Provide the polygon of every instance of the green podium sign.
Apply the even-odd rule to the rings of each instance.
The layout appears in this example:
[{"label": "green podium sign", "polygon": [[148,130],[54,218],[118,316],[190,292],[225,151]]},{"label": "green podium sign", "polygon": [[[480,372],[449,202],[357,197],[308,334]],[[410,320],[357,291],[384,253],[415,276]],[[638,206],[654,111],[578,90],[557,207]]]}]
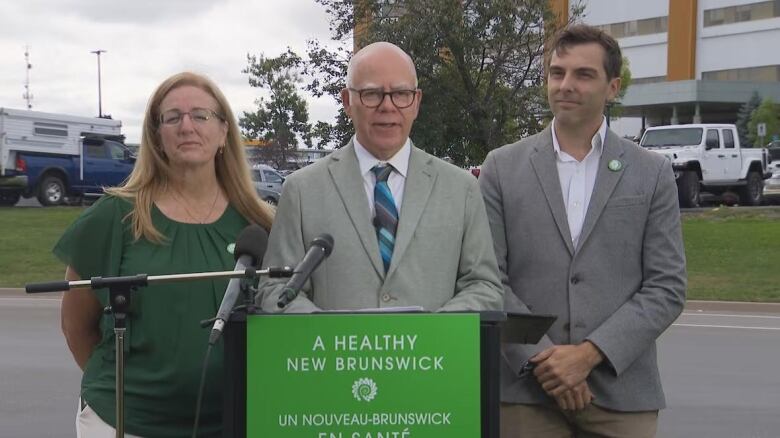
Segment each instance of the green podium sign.
[{"label": "green podium sign", "polygon": [[480,323],[478,314],[337,314],[291,315],[249,315],[247,322],[247,435],[251,438],[375,438],[428,437],[471,438],[480,436]]}]

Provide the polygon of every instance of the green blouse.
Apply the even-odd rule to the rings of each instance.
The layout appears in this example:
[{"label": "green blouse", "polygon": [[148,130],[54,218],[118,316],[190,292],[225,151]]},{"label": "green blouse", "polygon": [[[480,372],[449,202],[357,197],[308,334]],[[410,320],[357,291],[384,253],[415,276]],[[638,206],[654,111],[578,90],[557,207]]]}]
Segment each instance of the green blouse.
[{"label": "green blouse", "polygon": [[[192,430],[198,386],[209,330],[200,327],[199,322],[215,315],[221,302],[228,279],[152,284],[133,293],[125,343],[125,427],[127,433],[147,437],[189,437]],[[144,273],[151,275],[227,270],[235,266],[232,250],[237,235],[247,225],[247,221],[230,205],[216,222],[209,224],[189,224],[172,221],[153,206],[152,217],[154,225],[168,240],[163,244],[154,244],[144,239],[134,241],[127,216],[133,207],[129,202],[112,196],[104,196],[77,219],[65,232],[53,249],[55,255],[85,279],[95,276],[120,276]],[[90,357],[82,379],[81,396],[106,423],[115,425],[115,365],[113,317],[105,314],[100,321],[101,340]],[[220,388],[223,377],[223,343],[218,343],[210,355],[200,420],[199,436],[219,436],[221,432],[222,399]],[[94,291],[103,307],[108,303],[108,289]]]}]

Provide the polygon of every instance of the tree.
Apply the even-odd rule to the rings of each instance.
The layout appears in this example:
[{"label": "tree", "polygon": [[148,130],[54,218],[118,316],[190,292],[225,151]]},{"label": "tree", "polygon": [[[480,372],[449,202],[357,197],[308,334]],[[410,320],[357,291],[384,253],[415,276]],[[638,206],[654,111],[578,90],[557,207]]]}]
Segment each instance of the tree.
[{"label": "tree", "polygon": [[749,100],[742,105],[738,111],[735,125],[736,125],[741,146],[747,146],[751,144],[748,139],[748,125],[753,112],[758,108],[761,103],[761,99],[758,93],[755,90]]},{"label": "tree", "polygon": [[622,100],[632,80],[632,75],[630,69],[630,63],[627,57],[623,56],[620,74],[621,84],[618,94],[613,102],[608,102],[606,107],[609,118],[613,120],[619,118],[623,114]]},{"label": "tree", "polygon": [[[362,46],[375,41],[390,41],[404,49],[415,60],[420,87],[423,91],[422,106],[411,135],[417,145],[438,156],[449,156],[459,165],[481,163],[489,150],[540,130],[543,126],[542,119],[548,112],[544,91],[544,42],[557,28],[548,0],[408,0],[401,2],[318,0],[331,17],[330,26],[333,40],[346,44],[354,29],[356,41]],[[330,95],[338,100],[338,93],[344,86],[349,50],[344,47],[329,50],[317,41],[311,41],[309,47],[309,73],[313,79],[307,87],[310,92]],[[332,132],[343,138],[351,133],[351,126],[333,126]]]},{"label": "tree", "polygon": [[[771,98],[765,98],[757,109],[752,114],[748,126],[748,139],[751,144],[757,147],[763,147],[766,142],[774,136],[780,135],[780,124],[778,121],[778,110]],[[757,127],[760,123],[766,123],[766,135],[762,137],[758,136]]]},{"label": "tree", "polygon": [[298,93],[296,84],[300,82],[300,73],[304,67],[302,59],[288,48],[286,52],[275,58],[267,58],[261,54],[259,58],[253,55],[247,55],[248,66],[241,72],[249,74],[249,85],[269,91],[269,99],[262,97],[256,100],[258,108],[254,113],[244,112],[239,122],[243,135],[249,139],[262,139],[268,141],[269,145],[262,148],[260,155],[264,161],[273,163],[278,169],[286,167],[289,159],[294,157],[300,137],[307,146],[311,147],[311,129],[306,101]]},{"label": "tree", "polygon": [[[318,122],[313,132],[313,137],[318,139],[318,145],[322,147],[328,145],[338,148],[346,144],[354,133],[353,127],[341,104],[340,91],[344,89],[348,63],[352,53],[351,48],[347,49],[344,42],[334,49],[327,49],[317,40],[309,40],[307,51],[308,60],[306,72],[309,81],[305,88],[309,92],[316,97],[327,95],[331,96],[334,100],[338,109],[335,123]],[[337,3],[340,8],[351,2]],[[341,34],[341,39],[347,39],[346,34]],[[333,22],[331,22],[331,30],[333,30]]]}]

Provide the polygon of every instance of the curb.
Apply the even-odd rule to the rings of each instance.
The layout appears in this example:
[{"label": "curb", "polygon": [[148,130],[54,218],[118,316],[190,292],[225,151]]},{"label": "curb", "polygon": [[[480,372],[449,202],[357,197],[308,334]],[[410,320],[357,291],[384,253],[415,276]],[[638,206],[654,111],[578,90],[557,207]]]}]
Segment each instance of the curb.
[{"label": "curb", "polygon": [[63,292],[38,293],[34,294],[27,294],[24,288],[0,288],[0,298],[16,298],[20,297],[29,298],[57,298],[62,296]]},{"label": "curb", "polygon": [[[686,302],[685,311],[693,312],[698,311],[734,311],[749,312],[776,313],[780,314],[780,303],[721,301],[710,301],[690,300]],[[34,294],[27,294],[23,288],[0,288],[0,297],[47,297],[49,298],[61,296],[63,292],[58,292]]]},{"label": "curb", "polygon": [[722,301],[702,301],[692,300],[686,302],[685,311],[738,311],[749,312],[776,313],[780,314],[780,303],[748,302]]}]

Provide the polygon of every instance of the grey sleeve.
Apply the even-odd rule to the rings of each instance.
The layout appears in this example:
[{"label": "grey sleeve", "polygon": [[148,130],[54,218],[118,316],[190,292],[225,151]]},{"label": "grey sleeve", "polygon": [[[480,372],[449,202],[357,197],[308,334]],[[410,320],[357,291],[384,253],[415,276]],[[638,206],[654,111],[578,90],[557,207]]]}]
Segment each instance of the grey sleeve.
[{"label": "grey sleeve", "polygon": [[476,181],[469,175],[469,184],[466,199],[464,225],[455,294],[440,310],[444,311],[455,310],[498,310],[502,309],[503,291],[498,276],[496,261],[491,242],[490,231],[483,201]]},{"label": "grey sleeve", "polygon": [[684,251],[676,186],[670,162],[665,159],[659,169],[646,223],[642,248],[643,278],[639,290],[586,338],[598,347],[612,366],[618,376],[667,329],[683,310],[685,299],[687,280]]},{"label": "grey sleeve", "polygon": [[[532,313],[527,306],[513,291],[510,285],[507,269],[507,259],[509,251],[522,251],[522,248],[509,248],[506,237],[506,226],[504,218],[503,197],[498,165],[494,153],[490,152],[481,168],[479,182],[485,205],[492,236],[493,246],[498,264],[500,280],[504,290],[504,311],[515,313]],[[514,344],[503,346],[503,354],[509,365],[515,372],[519,372],[520,368],[530,357],[554,345],[549,336],[545,335],[536,345],[526,345]]]},{"label": "grey sleeve", "polygon": [[[276,213],[269,238],[268,248],[263,261],[264,267],[295,266],[304,256],[306,249],[302,229],[302,215],[300,190],[297,184],[297,180],[289,179],[286,183]],[[264,278],[259,285],[258,294],[255,301],[264,311],[274,313],[282,311],[277,304],[285,284],[289,280],[286,278]],[[286,313],[309,313],[319,310],[309,298],[311,291],[309,281],[294,300],[283,311]]]}]

